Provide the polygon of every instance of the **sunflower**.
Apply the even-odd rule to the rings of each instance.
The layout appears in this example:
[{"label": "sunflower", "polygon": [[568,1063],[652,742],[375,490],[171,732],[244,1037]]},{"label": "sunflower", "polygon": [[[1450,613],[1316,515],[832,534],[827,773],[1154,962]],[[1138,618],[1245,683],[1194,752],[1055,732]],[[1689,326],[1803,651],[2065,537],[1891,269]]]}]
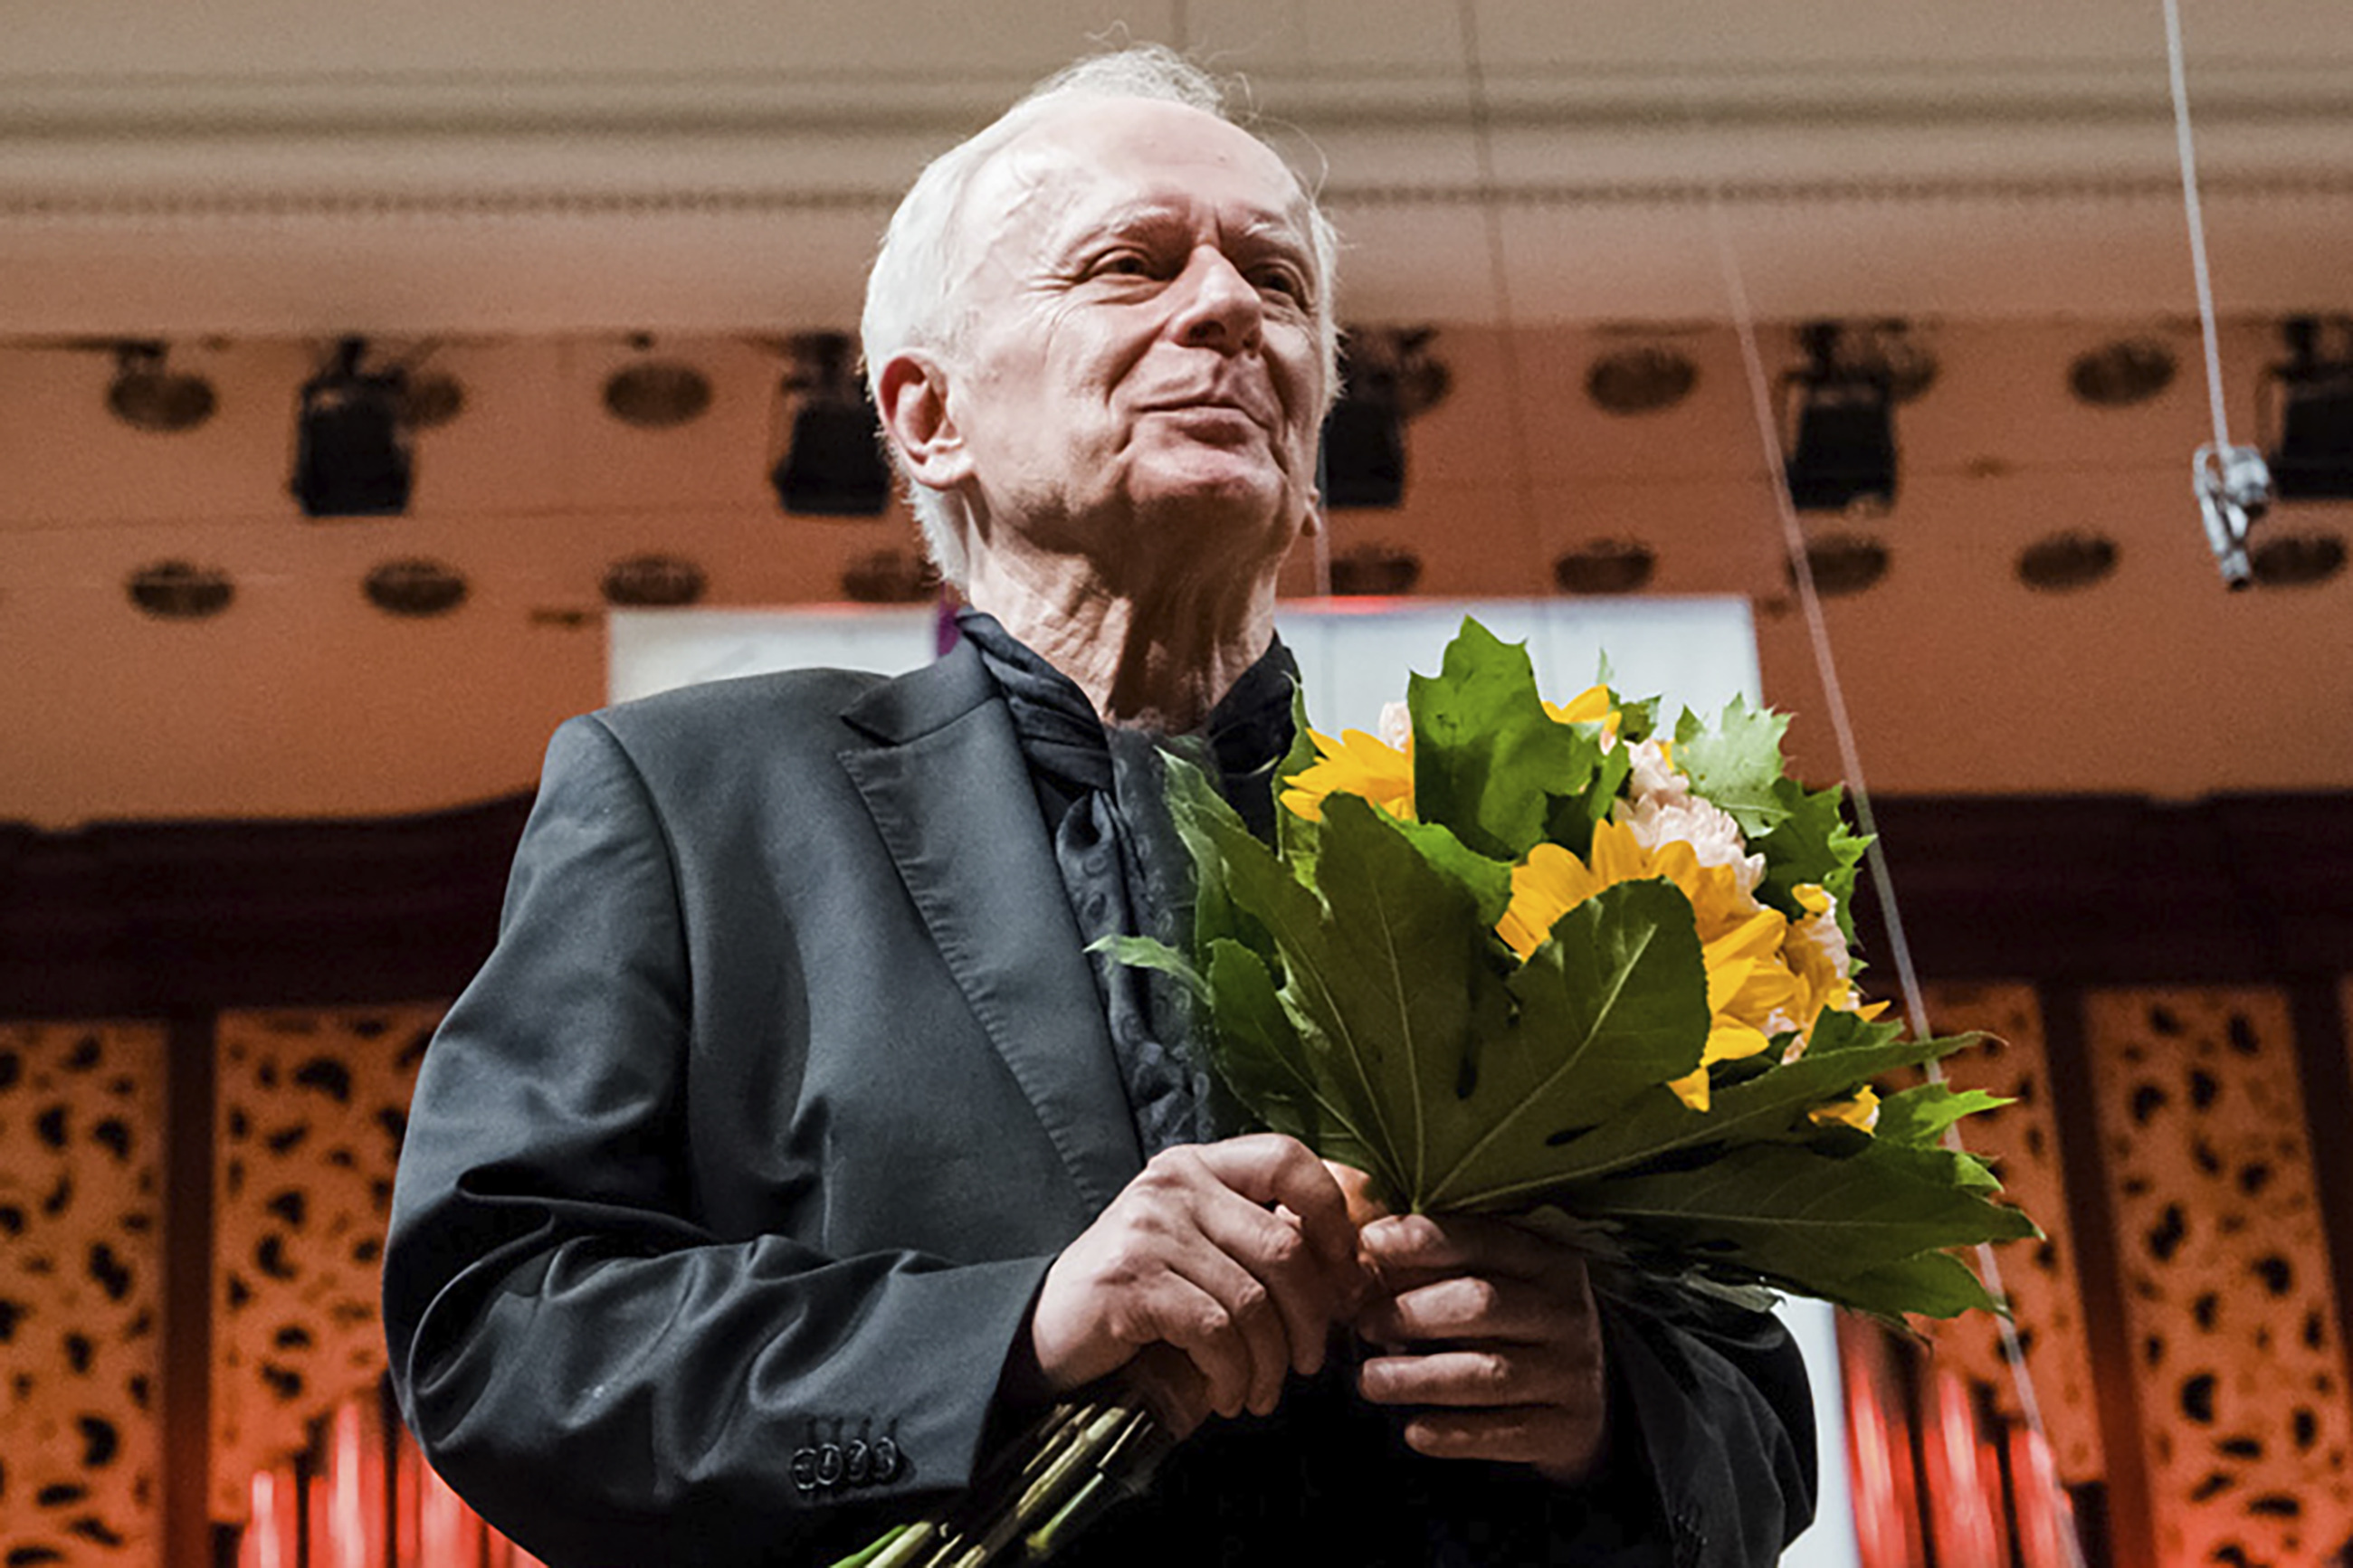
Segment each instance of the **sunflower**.
[{"label": "sunflower", "polygon": [[1394,747],[1361,730],[1345,730],[1339,741],[1311,730],[1309,734],[1320,760],[1292,776],[1281,797],[1282,805],[1308,821],[1321,821],[1324,797],[1334,793],[1357,795],[1399,820],[1414,820],[1413,772],[1410,746]]},{"label": "sunflower", "polygon": [[1706,970],[1711,1022],[1700,1065],[1668,1086],[1695,1110],[1708,1109],[1708,1066],[1759,1054],[1771,1047],[1770,1023],[1801,1001],[1799,982],[1781,955],[1788,922],[1742,890],[1733,868],[1702,865],[1690,846],[1676,840],[1646,849],[1624,825],[1606,821],[1596,826],[1589,862],[1554,844],[1538,845],[1513,872],[1514,897],[1496,930],[1523,961],[1536,950],[1563,914],[1609,887],[1633,880],[1666,879],[1683,892],[1693,907]]}]

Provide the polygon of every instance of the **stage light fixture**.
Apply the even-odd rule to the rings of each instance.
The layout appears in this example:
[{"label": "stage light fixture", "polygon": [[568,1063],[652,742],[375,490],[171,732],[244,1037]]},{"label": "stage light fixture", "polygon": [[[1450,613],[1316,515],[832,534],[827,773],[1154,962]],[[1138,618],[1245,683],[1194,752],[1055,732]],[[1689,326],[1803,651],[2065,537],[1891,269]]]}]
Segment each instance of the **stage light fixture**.
[{"label": "stage light fixture", "polygon": [[1406,423],[1443,399],[1451,384],[1446,366],[1428,352],[1435,329],[1353,329],[1345,334],[1344,389],[1323,426],[1319,460],[1319,488],[1326,509],[1391,509],[1401,505],[1407,476]]},{"label": "stage light fixture", "polygon": [[[690,423],[705,413],[712,401],[712,387],[708,376],[696,366],[672,358],[642,357],[613,373],[605,383],[602,398],[608,413],[624,423],[643,429],[669,429]],[[650,353],[654,340],[643,335],[631,339],[631,345],[641,353]]]},{"label": "stage light fixture", "polygon": [[126,593],[135,607],[152,617],[168,620],[200,620],[217,616],[228,608],[236,593],[233,581],[224,570],[174,559],[153,563],[135,570],[125,582]]},{"label": "stage light fixture", "polygon": [[1620,538],[1595,539],[1561,554],[1554,563],[1555,583],[1562,592],[1581,595],[1605,595],[1640,593],[1649,584],[1655,572],[1658,558],[1651,548],[1638,540]]},{"label": "stage light fixture", "polygon": [[1933,374],[1933,362],[1917,355],[1900,367],[1884,350],[1891,324],[1882,326],[1875,342],[1836,321],[1815,321],[1799,330],[1806,363],[1783,380],[1785,472],[1792,504],[1801,511],[1877,513],[1892,507],[1897,484],[1897,451],[1894,421],[1899,370],[1914,386],[1924,387]]},{"label": "stage light fixture", "polygon": [[657,552],[635,555],[612,562],[601,580],[601,594],[609,605],[628,608],[678,607],[698,603],[707,590],[707,577],[701,566],[690,558]]},{"label": "stage light fixture", "polygon": [[117,419],[134,428],[156,433],[176,433],[200,426],[213,416],[218,405],[214,388],[204,376],[170,368],[168,345],[159,342],[125,342],[115,346],[117,369],[107,394],[108,405]]},{"label": "stage light fixture", "polygon": [[2069,593],[2091,587],[2111,575],[2118,563],[2119,551],[2115,542],[2104,535],[2074,529],[2046,535],[2025,547],[2016,559],[2015,573],[2022,585],[2044,593]]},{"label": "stage light fixture", "polygon": [[388,615],[413,619],[430,618],[454,611],[463,604],[470,589],[464,574],[441,561],[416,556],[384,562],[369,572],[362,587],[367,601]]},{"label": "stage light fixture", "polygon": [[1656,342],[1618,347],[1592,361],[1584,382],[1588,399],[1604,412],[1621,416],[1633,416],[1671,408],[1684,400],[1695,387],[1698,371],[1692,358],[1679,350]]},{"label": "stage light fixture", "polygon": [[2251,551],[2251,574],[2257,584],[2266,589],[2308,587],[2328,582],[2343,573],[2348,561],[2348,548],[2342,536],[2323,532],[2273,533]]},{"label": "stage light fixture", "polygon": [[347,336],[338,342],[328,363],[301,388],[298,416],[296,460],[290,488],[305,516],[316,518],[400,515],[408,508],[414,459],[403,416],[407,378],[406,368],[362,369],[368,347],[365,339]]},{"label": "stage light fixture", "polygon": [[794,363],[779,391],[779,425],[786,433],[769,476],[781,507],[787,513],[845,518],[881,516],[890,501],[892,477],[881,446],[878,421],[859,374],[853,340],[842,332],[796,334],[786,344]]},{"label": "stage light fixture", "polygon": [[2078,401],[2094,407],[2124,407],[2148,401],[2162,393],[2171,384],[2177,370],[2177,358],[2170,347],[2158,340],[2141,337],[2113,341],[2078,355],[2071,363],[2068,379],[2071,393]]},{"label": "stage light fixture", "polygon": [[2337,500],[2353,499],[2353,319],[2297,317],[2282,323],[2288,359],[2272,367],[2266,379],[2271,443],[2267,460],[2277,500]]},{"label": "stage light fixture", "polygon": [[[1891,553],[1882,542],[1864,535],[1833,532],[1810,541],[1806,549],[1807,568],[1816,591],[1823,598],[1845,597],[1867,592],[1883,581],[1891,566]],[[1797,574],[1794,566],[1787,570],[1794,587]]]},{"label": "stage light fixture", "polygon": [[1330,589],[1335,596],[1396,596],[1412,593],[1422,573],[1422,561],[1413,551],[1401,545],[1376,542],[1356,546],[1333,558],[1330,568]]},{"label": "stage light fixture", "polygon": [[937,596],[940,580],[934,565],[920,553],[894,547],[865,552],[846,564],[839,580],[844,596],[852,602],[871,604],[906,604],[925,602]]}]

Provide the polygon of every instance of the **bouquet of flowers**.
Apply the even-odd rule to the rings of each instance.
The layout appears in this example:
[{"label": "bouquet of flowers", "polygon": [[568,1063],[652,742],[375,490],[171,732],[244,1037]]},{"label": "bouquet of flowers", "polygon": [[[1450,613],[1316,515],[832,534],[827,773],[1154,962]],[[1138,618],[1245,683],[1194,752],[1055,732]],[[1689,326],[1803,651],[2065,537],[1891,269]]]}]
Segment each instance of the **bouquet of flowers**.
[{"label": "bouquet of flowers", "polygon": [[[2001,1100],[1930,1081],[1880,1099],[1873,1080],[1941,1058],[1976,1037],[1908,1039],[1855,991],[1849,903],[1865,842],[1845,826],[1839,788],[1808,791],[1783,773],[1784,719],[1734,700],[1712,724],[1688,712],[1663,732],[1655,708],[1598,685],[1562,707],[1540,699],[1526,654],[1467,620],[1435,677],[1415,676],[1376,734],[1301,735],[1282,769],[1276,842],[1261,843],[1200,773],[1172,761],[1168,805],[1198,877],[1189,952],[1145,937],[1113,940],[1116,957],[1175,975],[1195,997],[1217,1072],[1257,1121],[1370,1176],[1376,1196],[1394,1211],[1493,1213],[1571,1238],[1596,1259],[1758,1306],[1788,1290],[1889,1319],[2000,1309],[1954,1249],[2039,1234],[1983,1164],[1948,1144],[1947,1129]],[[1116,1398],[1059,1408],[1028,1442],[1015,1488],[979,1488],[963,1511],[876,1543],[872,1563],[979,1565],[1016,1541],[1040,1556],[1132,1481],[1130,1456],[1153,1460],[1166,1446],[1146,1414]]]}]

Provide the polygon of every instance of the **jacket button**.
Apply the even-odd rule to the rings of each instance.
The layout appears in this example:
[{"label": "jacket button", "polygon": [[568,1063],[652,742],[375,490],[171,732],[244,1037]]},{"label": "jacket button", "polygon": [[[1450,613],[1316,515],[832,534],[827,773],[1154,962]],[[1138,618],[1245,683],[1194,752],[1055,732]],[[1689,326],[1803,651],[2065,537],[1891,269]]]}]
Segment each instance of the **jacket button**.
[{"label": "jacket button", "polygon": [[871,1447],[871,1475],[873,1484],[885,1484],[897,1478],[902,1469],[903,1457],[893,1438],[884,1436],[875,1440]]},{"label": "jacket button", "polygon": [[857,1487],[866,1485],[870,1479],[871,1464],[871,1451],[869,1444],[862,1439],[852,1439],[844,1448],[844,1478],[849,1486]]},{"label": "jacket button", "polygon": [[789,1475],[796,1488],[804,1494],[812,1493],[818,1489],[816,1452],[812,1447],[803,1447],[794,1451],[789,1460]]},{"label": "jacket button", "polygon": [[816,1479],[818,1485],[825,1488],[834,1487],[841,1482],[844,1468],[843,1451],[838,1444],[828,1442],[818,1448],[816,1462]]}]

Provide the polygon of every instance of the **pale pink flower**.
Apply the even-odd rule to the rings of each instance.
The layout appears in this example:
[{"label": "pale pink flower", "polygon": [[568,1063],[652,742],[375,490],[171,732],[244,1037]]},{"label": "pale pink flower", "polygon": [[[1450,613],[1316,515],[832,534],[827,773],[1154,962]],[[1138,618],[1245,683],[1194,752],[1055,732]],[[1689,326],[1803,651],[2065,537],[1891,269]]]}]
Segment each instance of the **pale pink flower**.
[{"label": "pale pink flower", "polygon": [[1689,781],[1668,759],[1665,743],[1653,736],[1634,745],[1630,752],[1632,792],[1637,799],[1654,796],[1677,800],[1689,795]]},{"label": "pale pink flower", "polygon": [[1405,751],[1409,747],[1412,737],[1411,715],[1408,704],[1400,700],[1386,702],[1378,718],[1376,733],[1381,742],[1395,750]]},{"label": "pale pink flower", "polygon": [[1643,848],[1654,851],[1666,843],[1679,841],[1690,844],[1700,865],[1732,868],[1741,893],[1752,897],[1767,872],[1764,856],[1747,853],[1739,828],[1732,817],[1714,804],[1679,791],[1647,794],[1619,802],[1611,813]]}]

